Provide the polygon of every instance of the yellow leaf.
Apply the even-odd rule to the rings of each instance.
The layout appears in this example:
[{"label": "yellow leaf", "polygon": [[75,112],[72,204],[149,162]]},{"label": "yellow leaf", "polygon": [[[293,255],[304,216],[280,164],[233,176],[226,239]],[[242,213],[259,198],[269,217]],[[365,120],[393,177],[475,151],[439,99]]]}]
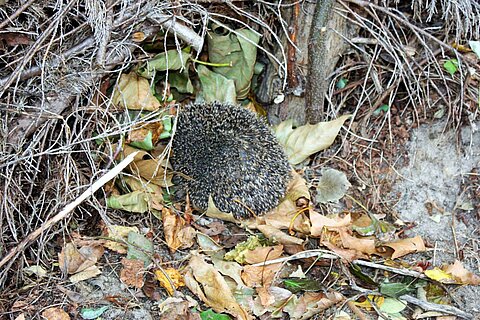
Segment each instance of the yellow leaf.
[{"label": "yellow leaf", "polygon": [[172,268],[166,268],[168,269],[161,270],[155,270],[154,272],[157,279],[162,287],[166,289],[170,296],[172,296],[174,292],[175,289],[185,285],[185,282],[183,276],[176,269]]},{"label": "yellow leaf", "polygon": [[105,242],[104,246],[109,249],[117,252],[123,254],[127,253],[127,246],[122,243],[122,241],[127,241],[129,232],[139,233],[139,229],[136,227],[128,227],[116,225],[112,225],[106,228],[107,233],[107,237],[114,239],[119,241],[111,241],[109,240]]},{"label": "yellow leaf", "polygon": [[444,271],[437,267],[433,268],[435,269],[423,271],[425,272],[423,273],[428,277],[434,280],[438,281],[442,283],[451,283],[449,284],[455,283],[455,281],[452,276],[452,275]]}]

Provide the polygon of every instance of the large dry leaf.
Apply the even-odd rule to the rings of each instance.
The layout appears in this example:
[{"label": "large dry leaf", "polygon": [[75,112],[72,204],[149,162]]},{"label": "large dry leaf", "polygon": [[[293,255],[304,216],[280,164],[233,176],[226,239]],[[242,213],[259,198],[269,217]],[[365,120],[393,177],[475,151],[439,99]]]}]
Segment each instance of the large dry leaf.
[{"label": "large dry leaf", "polygon": [[310,220],[312,225],[311,230],[311,235],[316,237],[321,236],[324,228],[332,229],[330,228],[337,228],[346,227],[351,225],[351,218],[350,214],[344,215],[346,216],[341,217],[337,215],[330,216],[328,217],[320,214],[314,211],[310,211]]},{"label": "large dry leaf", "polygon": [[351,186],[350,182],[347,179],[345,173],[331,168],[323,168],[322,173],[317,186],[317,194],[316,198],[317,202],[324,203],[331,202],[335,202],[342,198],[346,193],[347,189]]},{"label": "large dry leaf", "polygon": [[109,249],[121,254],[127,254],[127,245],[125,244],[128,238],[128,234],[131,232],[136,232],[137,234],[140,230],[136,227],[129,227],[117,225],[112,225],[107,227],[104,231],[107,237],[112,239],[105,242],[104,246]]},{"label": "large dry leaf", "polygon": [[276,274],[282,267],[282,263],[276,263],[271,265],[261,266],[255,266],[249,265],[245,266],[242,275],[242,279],[248,287],[260,287],[265,286],[267,287],[271,285]]},{"label": "large dry leaf", "polygon": [[339,228],[338,230],[342,243],[343,247],[347,249],[352,249],[360,252],[369,255],[377,253],[375,245],[375,240],[366,238],[358,238],[351,235],[346,228]]},{"label": "large dry leaf", "polygon": [[258,224],[257,229],[261,232],[269,239],[277,242],[278,243],[285,245],[300,245],[304,243],[304,240],[296,237],[290,236],[278,229],[274,227],[267,225],[259,225]]},{"label": "large dry leaf", "polygon": [[307,124],[303,126],[293,129],[293,120],[291,119],[284,121],[274,128],[275,135],[279,141],[284,147],[288,157],[289,162],[294,165],[300,163],[306,159],[311,155],[327,148],[331,145],[337,136],[340,129],[345,121],[351,117],[351,115],[344,115],[334,120],[327,122],[323,122],[313,125]]},{"label": "large dry leaf", "polygon": [[227,283],[220,273],[216,270],[214,266],[207,263],[201,256],[193,255],[189,263],[185,277],[185,282],[189,289],[208,305],[217,312],[226,312],[240,319],[250,319],[250,317],[246,311],[239,305],[232,293]]},{"label": "large dry leaf", "polygon": [[59,255],[59,265],[63,272],[70,274],[78,273],[90,267],[95,265],[102,256],[104,252],[103,246],[95,245],[97,246],[83,246],[78,250],[74,244],[70,242],[66,244]]},{"label": "large dry leaf", "polygon": [[180,287],[185,286],[185,281],[183,277],[177,269],[171,268],[166,268],[168,269],[156,270],[154,272],[156,277],[162,287],[166,289],[171,297],[174,293],[175,289]]},{"label": "large dry leaf", "polygon": [[69,277],[69,280],[74,284],[79,282],[82,281],[93,278],[103,273],[100,270],[97,266],[92,266],[88,268]]},{"label": "large dry leaf", "polygon": [[252,250],[249,250],[245,255],[245,262],[249,264],[253,264],[262,262],[279,258],[283,253],[283,245],[278,245],[276,246],[258,247]]},{"label": "large dry leaf", "polygon": [[124,107],[131,110],[142,110],[153,111],[160,108],[160,103],[153,94],[148,80],[137,75],[135,71],[128,74],[122,74],[118,83],[115,87],[112,99],[112,102],[116,105]]},{"label": "large dry leaf", "polygon": [[234,261],[227,261],[215,258],[212,258],[212,262],[213,262],[216,269],[222,274],[228,276],[234,280],[236,282],[237,286],[244,287],[245,285],[242,279],[241,278],[241,274],[243,270],[243,268],[241,265]]},{"label": "large dry leaf", "polygon": [[340,293],[336,292],[307,292],[297,300],[295,304],[288,304],[284,310],[290,315],[290,319],[309,319],[315,315],[331,307],[336,304],[345,300],[345,298]]},{"label": "large dry leaf", "polygon": [[70,316],[63,310],[59,308],[53,307],[47,309],[42,312],[42,317],[43,317],[47,320],[70,320]]},{"label": "large dry leaf", "polygon": [[403,239],[392,242],[386,243],[383,245],[393,249],[394,251],[391,258],[394,259],[406,255],[410,253],[418,252],[422,252],[426,250],[425,245],[423,239],[419,236],[415,236],[417,237],[411,238]]}]

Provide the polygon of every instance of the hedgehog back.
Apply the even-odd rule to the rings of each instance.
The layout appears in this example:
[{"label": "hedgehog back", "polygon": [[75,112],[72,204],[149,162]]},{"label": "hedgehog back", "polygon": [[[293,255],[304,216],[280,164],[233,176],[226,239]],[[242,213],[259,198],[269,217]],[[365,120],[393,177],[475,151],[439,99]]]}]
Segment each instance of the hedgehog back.
[{"label": "hedgehog back", "polygon": [[290,176],[289,164],[282,148],[266,124],[253,113],[245,108],[217,103],[210,104],[191,104],[180,109],[173,144],[172,166],[179,174],[176,181],[188,192],[193,205],[202,210],[207,210],[209,196],[211,195],[215,204],[220,211],[233,213],[236,218],[245,218],[251,216],[250,210],[257,214],[262,214],[276,207],[284,195]]}]

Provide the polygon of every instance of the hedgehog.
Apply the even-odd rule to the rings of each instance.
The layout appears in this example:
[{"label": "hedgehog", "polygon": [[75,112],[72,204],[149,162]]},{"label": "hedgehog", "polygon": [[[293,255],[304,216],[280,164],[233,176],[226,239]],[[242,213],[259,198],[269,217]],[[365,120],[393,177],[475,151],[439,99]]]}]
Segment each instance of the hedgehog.
[{"label": "hedgehog", "polygon": [[233,214],[236,219],[243,219],[266,213],[276,207],[285,193],[290,177],[290,167],[284,151],[265,122],[254,113],[240,106],[218,103],[190,104],[180,108],[176,122],[176,130],[173,138],[171,163],[176,175],[174,182],[188,193],[192,204],[195,208],[206,211],[210,195],[214,204],[220,211]]}]

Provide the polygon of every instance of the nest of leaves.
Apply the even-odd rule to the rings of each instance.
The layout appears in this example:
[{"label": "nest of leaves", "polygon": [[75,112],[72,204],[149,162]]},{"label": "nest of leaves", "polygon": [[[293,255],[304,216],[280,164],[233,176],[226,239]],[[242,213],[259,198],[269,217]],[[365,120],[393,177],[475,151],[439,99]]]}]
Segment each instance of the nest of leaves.
[{"label": "nest of leaves", "polygon": [[[207,100],[212,98],[233,101],[250,97],[254,71],[240,84],[232,84],[212,72],[212,68],[224,68],[221,52],[213,67],[196,61],[213,61],[214,53],[203,50],[208,31],[220,35],[250,32],[236,38],[254,45],[262,63],[274,65],[284,90],[287,69],[286,56],[274,56],[274,48],[288,46],[284,12],[297,4],[188,2],[173,4],[148,1],[46,1],[40,5],[31,0],[18,7],[10,1],[0,7],[2,50],[0,119],[2,140],[0,158],[0,258],[4,257],[70,203],[123,158],[142,148],[124,175],[81,203],[63,220],[48,225],[0,267],[0,313],[13,319],[19,315],[52,317],[66,311],[73,315],[78,314],[77,306],[93,305],[92,300],[74,300],[74,294],[82,290],[64,282],[77,283],[98,275],[98,265],[117,272],[121,280],[136,291],[143,291],[147,301],[161,301],[186,279],[193,294],[216,311],[247,318],[250,311],[231,294],[218,302],[212,294],[193,290],[193,281],[206,287],[205,280],[219,292],[228,292],[230,280],[243,285],[245,297],[256,287],[256,306],[265,312],[278,312],[280,307],[294,300],[284,311],[299,319],[346,307],[358,314],[365,313],[344,299],[351,297],[351,287],[365,300],[359,307],[385,313],[385,301],[376,300],[365,287],[376,286],[361,273],[338,262],[343,259],[378,270],[386,266],[361,261],[372,255],[393,258],[424,249],[423,239],[398,239],[399,227],[373,217],[369,212],[389,208],[371,193],[356,193],[346,201],[346,212],[338,217],[324,217],[316,212],[332,212],[328,202],[344,195],[349,184],[364,181],[384,168],[378,156],[394,161],[409,137],[408,130],[433,117],[447,117],[449,126],[457,127],[478,120],[478,78],[479,60],[468,40],[479,39],[478,3],[458,0],[455,5],[433,0],[428,8],[423,1],[388,3],[384,6],[357,0],[338,1],[335,11],[357,28],[358,37],[346,40],[351,45],[328,80],[326,116],[338,122],[295,131],[297,136],[305,138],[305,146],[329,126],[334,128],[326,143],[308,150],[304,145],[296,145],[303,155],[297,164],[333,143],[349,112],[354,115],[342,144],[317,157],[305,173],[309,184],[315,186],[314,195],[337,185],[336,193],[314,200],[316,211],[310,205],[310,190],[300,175],[291,182],[289,197],[273,214],[249,223],[262,232],[231,252],[228,263],[220,257],[218,244],[228,249],[245,240],[244,230],[191,213],[189,205],[170,204],[166,191],[172,185],[166,161],[175,110],[171,104],[200,94]],[[413,272],[395,264],[388,271],[406,278],[394,287],[383,284],[382,292],[394,297],[410,293],[412,279],[427,277],[419,264]],[[442,271],[451,282],[469,284],[479,280],[460,265],[453,265]],[[162,311],[166,319],[173,306],[189,315],[194,302],[176,296]],[[332,159],[347,176],[327,168],[319,180],[316,169]],[[300,265],[322,281],[299,281],[304,275],[292,269]],[[278,283],[285,273],[295,278],[281,288]],[[121,272],[111,265],[126,253]],[[243,63],[252,71],[257,61],[244,57]],[[277,132],[291,132],[291,123],[284,123]],[[287,296],[288,292],[297,292],[294,286],[308,293]],[[369,238],[362,244],[352,231]],[[108,301],[126,307],[126,302],[113,299]],[[87,312],[106,311],[96,305]],[[289,151],[290,159],[300,151],[294,148]],[[215,84],[232,90],[215,91]],[[306,235],[321,239],[303,242]],[[44,309],[60,302],[63,308]],[[317,264],[330,265],[330,269],[320,270]],[[263,261],[279,260],[264,268]],[[288,133],[281,142],[288,147]],[[289,259],[301,262],[286,266]],[[365,163],[352,170],[352,163]],[[459,309],[449,313],[464,316]],[[190,252],[192,246],[204,253]],[[150,269],[138,276],[147,264]],[[354,278],[363,278],[359,287]],[[304,2],[302,9],[313,9]],[[298,306],[308,306],[308,313]],[[151,182],[145,191],[145,180]],[[288,228],[291,234],[278,230]],[[187,289],[178,289],[189,296]]]}]

